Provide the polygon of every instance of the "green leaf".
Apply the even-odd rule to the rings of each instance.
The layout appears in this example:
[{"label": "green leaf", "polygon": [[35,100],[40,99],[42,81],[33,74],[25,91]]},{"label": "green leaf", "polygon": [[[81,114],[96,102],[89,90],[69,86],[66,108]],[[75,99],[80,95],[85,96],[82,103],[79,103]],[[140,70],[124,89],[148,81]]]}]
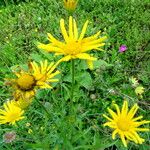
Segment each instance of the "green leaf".
[{"label": "green leaf", "polygon": [[77,77],[76,75],[76,79],[77,81],[80,85],[81,86],[86,87],[84,88],[89,89],[92,85],[92,80],[91,75],[87,72],[83,71],[85,72],[81,72],[80,75],[79,73]]}]

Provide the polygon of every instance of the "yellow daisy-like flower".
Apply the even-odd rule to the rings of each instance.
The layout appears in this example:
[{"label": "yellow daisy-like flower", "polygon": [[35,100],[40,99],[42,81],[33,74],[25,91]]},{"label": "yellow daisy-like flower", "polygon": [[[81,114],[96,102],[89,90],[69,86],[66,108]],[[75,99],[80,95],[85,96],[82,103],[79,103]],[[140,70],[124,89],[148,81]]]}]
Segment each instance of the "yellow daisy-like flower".
[{"label": "yellow daisy-like flower", "polygon": [[59,79],[54,79],[55,76],[60,73],[59,71],[55,71],[56,68],[59,63],[59,60],[55,65],[53,62],[49,64],[48,63],[46,59],[45,61],[41,61],[39,66],[37,63],[33,62],[31,62],[29,66],[29,70],[27,71],[22,70],[19,72],[15,72],[15,75],[18,77],[15,79],[10,79],[11,84],[15,90],[14,95],[15,100],[20,101],[20,99],[26,100],[30,101],[33,96],[35,95],[36,89],[43,88],[52,88],[52,85],[51,87],[50,83],[59,81],[57,80]]},{"label": "yellow daisy-like flower", "polygon": [[144,141],[144,139],[139,136],[137,132],[140,131],[149,131],[149,129],[148,128],[144,128],[138,127],[144,124],[150,123],[150,121],[142,120],[144,121],[138,121],[138,120],[143,118],[142,116],[136,117],[134,118],[135,115],[139,107],[136,103],[128,112],[128,102],[126,101],[125,100],[122,109],[123,110],[120,110],[118,105],[116,104],[113,105],[116,107],[116,108],[117,113],[108,108],[108,111],[112,117],[113,118],[110,118],[104,114],[103,116],[110,121],[106,123],[105,122],[104,126],[109,126],[109,127],[114,129],[113,134],[112,132],[112,137],[114,140],[117,133],[118,133],[125,147],[127,147],[127,143],[126,139],[133,141],[138,144],[142,144]]},{"label": "yellow daisy-like flower", "polygon": [[70,11],[74,11],[77,5],[78,1],[79,0],[63,0],[64,2],[64,6],[66,9],[66,10]]},{"label": "yellow daisy-like flower", "polygon": [[8,123],[14,125],[16,121],[18,121],[24,119],[24,116],[22,116],[24,112],[21,108],[16,106],[12,101],[7,101],[9,102],[4,103],[4,105],[3,105],[5,110],[1,109],[0,110],[0,124],[4,124]]},{"label": "yellow daisy-like flower", "polygon": [[88,21],[86,21],[83,27],[80,35],[79,35],[76,22],[75,19],[71,18],[73,17],[71,15],[69,18],[69,30],[67,34],[67,31],[66,31],[64,19],[61,19],[60,22],[60,26],[63,37],[65,41],[63,42],[59,41],[55,38],[49,33],[48,34],[48,38],[50,42],[49,44],[44,44],[40,43],[38,44],[38,48],[40,48],[49,52],[54,52],[56,56],[57,55],[64,55],[64,57],[60,60],[64,61],[68,61],[72,59],[76,59],[77,58],[87,60],[89,66],[92,70],[93,65],[91,63],[97,59],[95,57],[91,57],[87,52],[91,51],[92,49],[101,50],[102,50],[100,47],[105,45],[104,41],[105,41],[107,37],[106,36],[98,38],[98,37],[100,34],[100,32],[96,33],[96,34],[89,37],[84,38],[85,33],[88,25]]}]

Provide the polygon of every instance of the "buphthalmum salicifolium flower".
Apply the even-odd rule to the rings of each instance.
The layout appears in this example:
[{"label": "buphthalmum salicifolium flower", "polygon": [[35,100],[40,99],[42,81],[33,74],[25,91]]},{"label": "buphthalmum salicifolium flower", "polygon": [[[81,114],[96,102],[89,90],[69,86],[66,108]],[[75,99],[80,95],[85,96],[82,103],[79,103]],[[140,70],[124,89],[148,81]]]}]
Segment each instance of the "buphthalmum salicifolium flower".
[{"label": "buphthalmum salicifolium flower", "polygon": [[64,61],[68,61],[72,59],[77,59],[75,58],[87,60],[90,69],[91,68],[92,70],[93,66],[93,63],[91,63],[97,59],[97,58],[91,56],[86,52],[88,52],[94,49],[97,50],[103,50],[99,47],[101,47],[105,45],[104,41],[108,38],[106,36],[100,37],[99,38],[100,32],[100,31],[93,35],[88,37],[84,38],[88,24],[89,21],[86,21],[83,27],[80,36],[79,34],[76,21],[75,20],[71,15],[69,18],[69,28],[68,33],[65,27],[65,24],[64,19],[61,19],[60,22],[60,26],[61,30],[64,40],[63,42],[56,39],[52,34],[48,33],[48,38],[50,42],[49,44],[44,44],[40,43],[38,44],[38,48],[40,48],[49,52],[54,52],[56,56],[57,55],[61,55],[65,56],[60,60]]},{"label": "buphthalmum salicifolium flower", "polygon": [[10,83],[12,86],[14,90],[13,95],[15,100],[24,99],[29,99],[33,97],[34,97],[35,94],[37,89],[46,88],[52,88],[51,82],[56,82],[59,80],[54,78],[56,75],[60,73],[58,70],[55,70],[58,64],[59,64],[59,60],[57,63],[52,62],[50,63],[49,64],[47,60],[44,61],[40,61],[40,64],[39,64],[35,62],[34,61],[29,63],[29,69],[25,71],[25,70],[22,69],[18,71],[14,71],[16,78],[12,79],[9,79]]},{"label": "buphthalmum salicifolium flower", "polygon": [[66,9],[66,10],[70,11],[74,11],[77,5],[78,1],[79,0],[63,0],[64,4],[64,6]]},{"label": "buphthalmum salicifolium flower", "polygon": [[110,121],[104,124],[104,126],[109,126],[109,127],[114,129],[113,133],[112,134],[112,138],[115,139],[117,133],[118,133],[125,147],[127,147],[127,141],[125,140],[130,140],[135,142],[137,144],[142,144],[144,141],[144,139],[139,136],[137,132],[142,131],[150,131],[148,130],[150,129],[146,128],[139,127],[144,124],[150,123],[150,121],[142,120],[144,121],[137,121],[143,118],[143,116],[134,117],[139,107],[136,103],[129,111],[128,108],[128,102],[126,101],[124,101],[122,108],[121,110],[117,104],[114,104],[115,107],[117,112],[115,112],[112,110],[108,108],[108,112],[109,112],[112,118],[111,118],[104,114],[103,116]]},{"label": "buphthalmum salicifolium flower", "polygon": [[16,106],[13,102],[14,101],[8,101],[3,104],[4,109],[0,109],[0,124],[4,124],[8,123],[13,125],[18,121],[24,119],[24,115],[23,117],[24,112],[21,108]]}]

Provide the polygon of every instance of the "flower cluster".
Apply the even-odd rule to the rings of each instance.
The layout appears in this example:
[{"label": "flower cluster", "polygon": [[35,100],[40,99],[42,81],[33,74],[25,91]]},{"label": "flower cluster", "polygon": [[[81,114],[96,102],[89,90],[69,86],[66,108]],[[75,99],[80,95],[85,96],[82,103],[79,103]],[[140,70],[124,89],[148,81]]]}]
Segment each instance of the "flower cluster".
[{"label": "flower cluster", "polygon": [[19,68],[19,71],[14,71],[15,77],[16,78],[10,79],[6,79],[10,86],[13,91],[12,94],[12,100],[5,102],[3,106],[5,110],[1,110],[0,108],[0,124],[4,124],[7,123],[11,124],[15,124],[15,122],[20,120],[24,118],[22,116],[24,112],[24,109],[28,107],[31,103],[38,89],[50,88],[51,90],[52,86],[51,83],[56,82],[59,80],[54,77],[60,73],[56,68],[59,63],[59,61],[56,63],[52,62],[50,63],[46,60],[43,61],[39,61],[41,62],[38,64],[35,62],[34,61],[29,63],[27,72],[24,70]]}]

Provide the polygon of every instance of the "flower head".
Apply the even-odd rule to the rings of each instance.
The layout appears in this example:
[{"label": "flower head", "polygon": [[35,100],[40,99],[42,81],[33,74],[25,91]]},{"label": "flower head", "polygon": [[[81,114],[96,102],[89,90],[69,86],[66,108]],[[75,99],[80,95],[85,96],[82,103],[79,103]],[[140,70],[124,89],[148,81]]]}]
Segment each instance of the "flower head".
[{"label": "flower head", "polygon": [[16,138],[16,132],[12,131],[10,132],[6,132],[3,136],[3,140],[5,143],[9,143],[13,142]]},{"label": "flower head", "polygon": [[125,100],[122,109],[121,111],[116,103],[115,105],[117,113],[108,108],[108,111],[112,117],[112,118],[107,117],[109,116],[103,115],[107,120],[108,118],[109,122],[107,122],[103,125],[105,126],[109,126],[109,127],[114,129],[113,134],[112,132],[112,137],[114,140],[117,133],[118,133],[125,147],[127,147],[127,143],[126,139],[133,141],[138,144],[142,144],[144,141],[144,139],[139,136],[137,132],[140,131],[149,131],[149,129],[148,128],[144,128],[138,127],[144,124],[150,123],[150,121],[142,120],[144,121],[137,121],[143,118],[142,116],[136,117],[134,118],[135,115],[139,107],[136,103],[129,111],[128,108],[128,102],[126,101]]},{"label": "flower head", "polygon": [[39,66],[36,62],[32,62],[29,64],[29,68],[28,71],[20,70],[19,72],[15,72],[16,78],[14,79],[10,79],[11,85],[12,85],[14,90],[15,90],[13,94],[14,94],[14,99],[20,102],[23,100],[25,100],[29,102],[33,97],[35,94],[37,89],[42,88],[52,88],[52,85],[51,87],[50,83],[59,81],[57,80],[59,79],[54,79],[54,75],[55,77],[58,73],[59,75],[59,71],[55,71],[56,68],[59,63],[58,61],[55,65],[52,61],[49,65],[47,60],[43,61],[41,61]]},{"label": "flower head", "polygon": [[127,47],[125,45],[121,45],[119,49],[119,52],[123,52],[127,50]]},{"label": "flower head", "polygon": [[66,10],[70,11],[74,11],[77,5],[78,1],[79,0],[63,0],[64,2],[64,6],[66,9]]},{"label": "flower head", "polygon": [[2,109],[0,109],[0,124],[4,124],[8,123],[14,125],[16,121],[18,121],[24,119],[24,116],[22,116],[24,112],[21,108],[16,106],[12,101],[8,101],[2,106],[4,106],[4,110]]},{"label": "flower head", "polygon": [[92,62],[97,59],[96,58],[89,55],[87,52],[91,51],[93,49],[98,50],[102,50],[100,47],[105,45],[104,41],[105,41],[107,37],[106,36],[98,38],[98,37],[100,34],[100,32],[97,33],[89,37],[84,38],[85,33],[88,25],[88,21],[86,21],[83,27],[80,35],[79,35],[76,22],[75,19],[73,19],[70,15],[69,20],[69,30],[67,33],[65,26],[64,19],[61,19],[60,22],[60,26],[63,37],[64,38],[64,42],[59,41],[55,38],[49,33],[48,34],[48,38],[50,42],[49,44],[45,44],[39,43],[38,48],[40,48],[49,52],[54,52],[56,56],[57,55],[61,55],[65,56],[60,60],[64,61],[68,61],[72,59],[76,59],[77,58],[87,60],[88,63],[90,68],[92,68]]}]

